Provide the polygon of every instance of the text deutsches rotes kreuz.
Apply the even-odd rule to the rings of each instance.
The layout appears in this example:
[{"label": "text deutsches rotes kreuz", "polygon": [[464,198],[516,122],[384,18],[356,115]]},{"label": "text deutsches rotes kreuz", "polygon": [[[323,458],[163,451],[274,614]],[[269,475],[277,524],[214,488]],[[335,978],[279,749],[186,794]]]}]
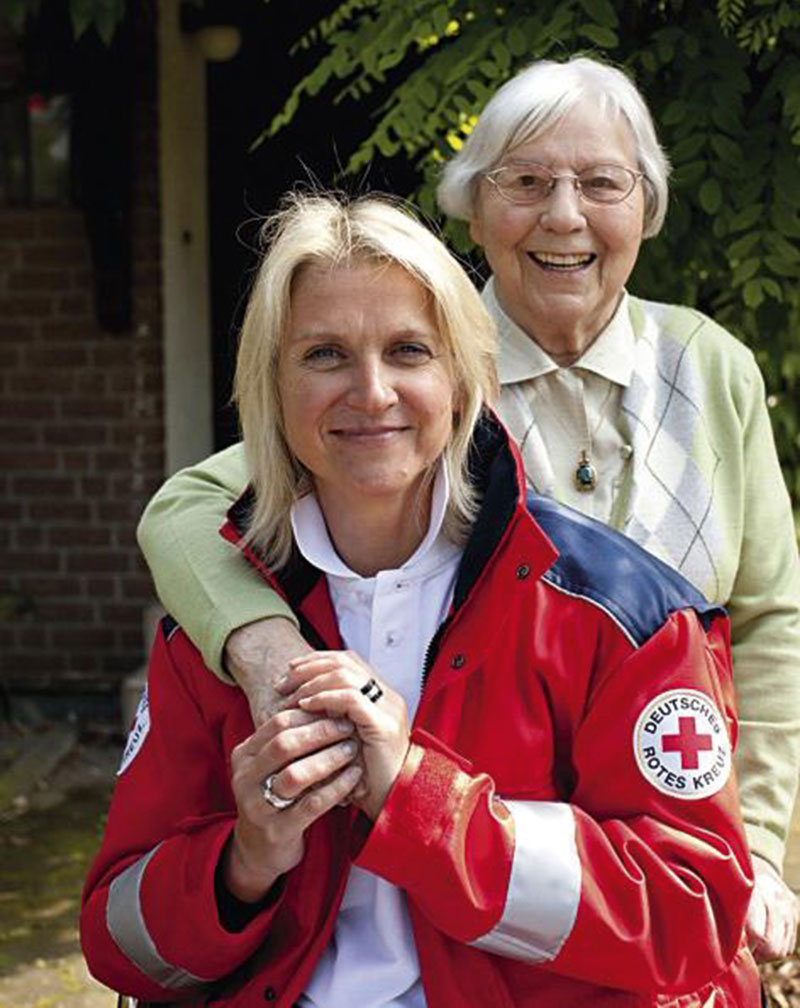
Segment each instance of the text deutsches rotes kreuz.
[{"label": "text deutsches rotes kreuz", "polygon": [[731,749],[726,724],[715,702],[703,692],[692,689],[674,689],[660,694],[647,703],[636,722],[633,738],[634,753],[639,770],[650,783],[664,794],[691,800],[706,798],[718,792],[729,779],[731,768]]}]

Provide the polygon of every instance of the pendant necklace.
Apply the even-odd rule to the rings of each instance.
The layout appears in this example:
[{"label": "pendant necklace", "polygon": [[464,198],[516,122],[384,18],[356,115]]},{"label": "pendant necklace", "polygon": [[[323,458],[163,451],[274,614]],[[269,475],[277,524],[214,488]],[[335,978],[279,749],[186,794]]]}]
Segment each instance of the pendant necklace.
[{"label": "pendant necklace", "polygon": [[574,474],[574,484],[577,490],[582,493],[591,492],[596,488],[598,480],[597,470],[591,458],[594,438],[597,434],[601,424],[613,390],[613,386],[610,382],[599,412],[598,419],[593,431],[590,431],[586,409],[585,392],[581,398],[587,447],[581,450],[580,456]]}]

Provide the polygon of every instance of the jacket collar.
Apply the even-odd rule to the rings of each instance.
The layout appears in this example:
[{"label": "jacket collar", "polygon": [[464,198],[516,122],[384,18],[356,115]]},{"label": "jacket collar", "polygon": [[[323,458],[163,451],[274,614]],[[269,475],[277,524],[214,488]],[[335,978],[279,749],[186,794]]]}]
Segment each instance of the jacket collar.
[{"label": "jacket collar", "polygon": [[[538,578],[554,563],[559,553],[527,512],[525,475],[520,458],[505,429],[495,415],[487,411],[476,424],[470,449],[469,466],[481,503],[460,563],[453,600],[453,612],[461,607],[484,570],[500,547],[515,521],[522,517],[530,526],[529,531],[532,538],[531,575]],[[242,549],[247,559],[284,598],[295,612],[302,615],[319,592],[327,593],[326,581],[321,571],[306,560],[295,546],[286,566],[277,572],[270,570],[254,547],[242,545],[242,539],[247,529],[254,499],[252,486],[228,510],[227,520],[220,530],[222,536]],[[316,644],[319,634],[313,633],[309,641]]]}]

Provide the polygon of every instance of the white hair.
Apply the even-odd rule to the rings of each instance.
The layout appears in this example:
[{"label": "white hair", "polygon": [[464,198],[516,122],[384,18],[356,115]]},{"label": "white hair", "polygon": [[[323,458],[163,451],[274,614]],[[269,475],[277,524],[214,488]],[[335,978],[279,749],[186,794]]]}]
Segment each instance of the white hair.
[{"label": "white hair", "polygon": [[483,174],[499,164],[508,151],[541,135],[564,118],[575,106],[585,101],[598,105],[603,113],[623,116],[634,139],[638,169],[642,172],[645,201],[643,237],[653,237],[661,228],[667,211],[669,162],[659,143],[652,118],[643,98],[633,82],[619,69],[584,56],[576,56],[565,62],[546,60],[534,62],[502,86],[489,101],[463,147],[445,166],[437,191],[438,204],[447,215],[466,220],[474,218],[478,185]]}]

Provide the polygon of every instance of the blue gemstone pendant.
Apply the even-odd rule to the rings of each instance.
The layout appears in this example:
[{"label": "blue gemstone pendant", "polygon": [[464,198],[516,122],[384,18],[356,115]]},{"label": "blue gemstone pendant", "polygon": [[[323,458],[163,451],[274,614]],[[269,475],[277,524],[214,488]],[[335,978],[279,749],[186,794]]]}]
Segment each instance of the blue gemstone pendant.
[{"label": "blue gemstone pendant", "polygon": [[581,492],[589,492],[595,489],[597,482],[597,471],[588,457],[586,451],[582,451],[580,459],[574,475],[576,488]]}]

